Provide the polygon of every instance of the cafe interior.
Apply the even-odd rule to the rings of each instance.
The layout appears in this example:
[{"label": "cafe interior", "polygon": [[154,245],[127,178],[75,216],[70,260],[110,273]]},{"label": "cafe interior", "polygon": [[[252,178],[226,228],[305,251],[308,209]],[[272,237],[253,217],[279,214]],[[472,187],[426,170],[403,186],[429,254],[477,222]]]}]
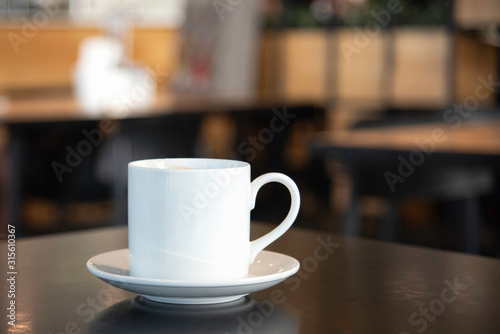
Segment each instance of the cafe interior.
[{"label": "cafe interior", "polygon": [[[212,158],[242,160],[251,164],[253,178],[268,172],[281,172],[293,178],[301,193],[301,208],[293,227],[305,229],[494,257],[500,256],[500,29],[500,2],[495,0],[271,0],[252,1],[138,0],[0,0],[0,174],[2,222],[15,226],[18,239],[127,224],[127,164],[133,160],[164,158]],[[284,218],[291,203],[286,188],[272,183],[261,190],[251,220],[277,225]]]},{"label": "cafe interior", "polygon": [[0,251],[1,255],[0,333],[24,334],[203,333],[271,334],[328,333],[466,333],[497,334],[499,329],[500,225],[500,0],[0,0]]}]

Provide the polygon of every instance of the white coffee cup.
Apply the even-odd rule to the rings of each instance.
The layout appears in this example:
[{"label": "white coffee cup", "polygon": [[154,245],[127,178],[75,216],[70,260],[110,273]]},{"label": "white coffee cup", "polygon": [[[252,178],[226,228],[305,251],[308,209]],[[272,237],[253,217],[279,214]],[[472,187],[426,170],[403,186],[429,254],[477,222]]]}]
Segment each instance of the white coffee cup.
[{"label": "white coffee cup", "polygon": [[[261,176],[250,182],[250,164],[240,161],[213,159],[155,159],[130,162],[128,166],[128,198],[130,273],[134,277],[189,281],[229,280],[247,277],[249,266],[254,260],[258,253],[286,232],[293,223],[298,213],[300,205],[300,196],[297,186],[288,176],[278,173],[269,173]],[[291,207],[287,216],[281,224],[267,234],[250,242],[250,211],[254,208],[257,193],[262,186],[270,182],[283,183],[291,193]]]}]

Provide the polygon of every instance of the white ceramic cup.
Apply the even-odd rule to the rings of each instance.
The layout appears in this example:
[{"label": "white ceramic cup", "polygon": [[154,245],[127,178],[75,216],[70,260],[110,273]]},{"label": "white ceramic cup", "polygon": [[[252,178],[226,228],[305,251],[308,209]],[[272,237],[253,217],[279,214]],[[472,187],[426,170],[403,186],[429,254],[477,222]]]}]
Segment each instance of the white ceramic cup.
[{"label": "white ceramic cup", "polygon": [[[288,176],[278,173],[269,173],[261,176],[250,182],[250,164],[240,161],[213,159],[156,159],[130,162],[128,166],[128,198],[130,274],[136,277],[190,281],[229,280],[247,277],[249,267],[258,253],[286,232],[293,223],[298,213],[300,205],[300,196],[297,186]],[[258,190],[265,184],[270,182],[283,183],[291,193],[291,207],[287,216],[281,224],[267,234],[250,242],[250,212],[254,207]]]}]

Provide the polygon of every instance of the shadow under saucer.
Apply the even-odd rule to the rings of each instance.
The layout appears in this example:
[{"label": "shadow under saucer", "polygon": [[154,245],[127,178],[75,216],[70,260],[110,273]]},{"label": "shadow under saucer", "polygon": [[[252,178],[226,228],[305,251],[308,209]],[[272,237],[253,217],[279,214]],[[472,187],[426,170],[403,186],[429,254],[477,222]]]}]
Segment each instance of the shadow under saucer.
[{"label": "shadow under saucer", "polygon": [[270,301],[257,301],[247,297],[232,302],[208,305],[181,305],[157,303],[139,296],[115,304],[102,311],[89,325],[89,333],[155,333],[198,334],[219,333],[226,334],[238,333],[271,334],[282,333],[293,334],[299,332],[299,320],[274,304]]}]

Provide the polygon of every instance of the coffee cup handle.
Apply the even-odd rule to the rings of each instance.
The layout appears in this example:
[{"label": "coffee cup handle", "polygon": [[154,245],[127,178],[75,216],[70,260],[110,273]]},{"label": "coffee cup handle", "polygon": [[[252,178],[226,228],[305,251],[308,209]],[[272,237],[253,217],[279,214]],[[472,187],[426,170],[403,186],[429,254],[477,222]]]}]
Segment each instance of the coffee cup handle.
[{"label": "coffee cup handle", "polygon": [[251,242],[250,243],[250,265],[254,261],[258,253],[285,233],[291,226],[295,220],[299,211],[300,205],[300,194],[297,186],[291,178],[281,173],[267,173],[256,178],[251,184],[250,210],[254,210],[256,198],[259,190],[263,185],[272,182],[281,183],[287,187],[291,196],[291,204],[290,209],[286,217],[280,225],[279,225],[270,232],[259,238]]}]

